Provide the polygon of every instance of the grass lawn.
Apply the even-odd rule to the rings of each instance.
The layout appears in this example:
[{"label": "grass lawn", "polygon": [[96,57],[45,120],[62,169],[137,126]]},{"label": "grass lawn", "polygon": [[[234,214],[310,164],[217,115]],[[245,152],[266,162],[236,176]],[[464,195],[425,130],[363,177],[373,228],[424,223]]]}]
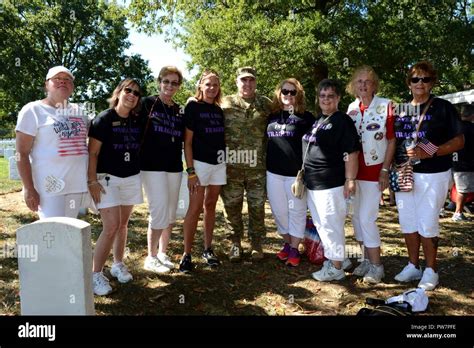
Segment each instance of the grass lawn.
[{"label": "grass lawn", "polygon": [[[225,258],[231,244],[226,240],[222,205],[219,200],[214,241],[214,250],[223,263],[216,269],[209,269],[201,259],[202,245],[202,221],[199,225],[193,252],[193,260],[198,266],[191,275],[181,274],[176,270],[166,275],[159,275],[143,270],[143,262],[146,256],[146,246],[147,210],[144,204],[137,207],[132,215],[129,227],[126,263],[134,277],[132,282],[125,284],[112,280],[113,293],[105,297],[95,297],[95,307],[97,315],[323,315],[354,315],[364,304],[366,296],[385,299],[416,287],[417,283],[398,283],[392,278],[407,264],[407,253],[399,228],[396,208],[388,206],[381,207],[379,222],[381,233],[385,277],[382,283],[374,285],[365,284],[357,277],[348,272],[342,281],[327,283],[313,280],[310,274],[321,267],[311,264],[305,257],[298,268],[289,268],[275,258],[275,254],[281,246],[281,239],[276,232],[274,220],[267,203],[266,210],[266,226],[268,231],[264,246],[265,258],[259,262],[252,262],[247,252],[241,263],[233,264]],[[428,293],[430,304],[427,312],[420,315],[474,315],[474,240],[472,222],[455,223],[450,220],[450,216],[441,219],[441,237],[439,251],[439,263],[440,285],[435,291]],[[22,200],[21,192],[0,195],[0,250],[4,243],[15,243],[15,231],[20,226],[34,221],[37,216],[27,210]],[[20,315],[20,306],[17,260],[13,258],[0,259],[0,315]],[[182,219],[173,230],[169,251],[172,260],[178,264],[183,250]],[[101,230],[101,224],[98,216],[90,214],[84,218],[92,225],[92,243],[96,242]],[[348,248],[357,249],[351,225],[346,220],[346,232]],[[106,265],[105,274],[110,277],[111,256]],[[358,262],[352,258],[354,268]],[[244,249],[250,244],[243,242]]]}]

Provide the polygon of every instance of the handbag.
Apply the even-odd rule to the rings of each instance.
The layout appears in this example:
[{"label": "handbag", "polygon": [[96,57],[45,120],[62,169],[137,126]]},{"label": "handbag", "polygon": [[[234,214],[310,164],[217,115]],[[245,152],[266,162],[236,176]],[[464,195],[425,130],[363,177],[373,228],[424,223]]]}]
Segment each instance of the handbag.
[{"label": "handbag", "polygon": [[305,191],[304,178],[304,168],[303,168],[298,171],[298,172],[294,182],[291,187],[292,194],[298,199],[302,199],[304,195]]},{"label": "handbag", "polygon": [[390,189],[394,192],[409,192],[413,190],[414,181],[413,176],[413,167],[410,163],[410,161],[405,162],[405,163],[395,166],[395,168],[391,169],[389,175],[389,183]]},{"label": "handbag", "polygon": [[305,254],[308,258],[311,263],[318,265],[322,264],[325,260],[324,251],[323,245],[317,230],[313,223],[312,218],[308,215],[306,222],[306,226],[304,234],[304,241],[303,241],[305,249]]}]

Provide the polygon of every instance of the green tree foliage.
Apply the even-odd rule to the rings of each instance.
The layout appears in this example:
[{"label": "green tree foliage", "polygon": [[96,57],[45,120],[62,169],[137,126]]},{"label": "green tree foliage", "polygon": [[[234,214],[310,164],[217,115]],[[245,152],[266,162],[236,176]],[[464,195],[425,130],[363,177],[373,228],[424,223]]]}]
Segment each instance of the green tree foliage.
[{"label": "green tree foliage", "polygon": [[[433,62],[440,72],[440,83],[434,92],[445,93],[464,89],[472,83],[474,60],[472,52],[474,35],[469,15],[468,0],[457,1],[451,0],[412,1],[366,0],[347,1],[329,0],[279,0],[263,1],[241,0],[201,1],[161,1],[133,0],[128,8],[131,19],[143,30],[164,32],[191,56],[191,66],[215,68],[223,74],[224,90],[229,93],[235,90],[235,71],[238,66],[253,65],[258,69],[260,92],[270,95],[279,80],[292,76],[300,79],[305,87],[310,109],[314,106],[315,86],[324,77],[336,78],[346,84],[353,68],[364,63],[374,67],[382,80],[380,94],[399,100],[408,98],[408,91],[404,81],[408,67],[420,59],[427,59]],[[352,97],[346,96],[342,106],[346,105]],[[174,31],[169,25],[175,24]]]},{"label": "green tree foliage", "polygon": [[3,128],[7,122],[15,121],[15,116],[23,104],[44,97],[44,79],[48,68],[57,65],[65,65],[75,74],[75,92],[72,99],[77,102],[86,102],[94,103],[97,112],[107,107],[106,100],[120,80],[125,77],[136,77],[145,88],[152,78],[146,61],[136,55],[129,57],[124,52],[131,45],[128,41],[128,31],[122,8],[104,1],[87,0],[5,0],[0,5],[0,39],[2,43],[0,50],[0,117],[3,116]]}]

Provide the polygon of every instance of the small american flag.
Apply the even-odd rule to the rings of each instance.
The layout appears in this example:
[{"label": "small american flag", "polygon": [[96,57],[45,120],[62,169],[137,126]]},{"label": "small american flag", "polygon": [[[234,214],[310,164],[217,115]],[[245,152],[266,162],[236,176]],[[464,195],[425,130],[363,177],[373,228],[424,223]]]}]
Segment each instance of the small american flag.
[{"label": "small american flag", "polygon": [[417,145],[424,151],[429,155],[432,156],[436,153],[439,147],[435,145],[425,138],[421,138],[418,143]]}]

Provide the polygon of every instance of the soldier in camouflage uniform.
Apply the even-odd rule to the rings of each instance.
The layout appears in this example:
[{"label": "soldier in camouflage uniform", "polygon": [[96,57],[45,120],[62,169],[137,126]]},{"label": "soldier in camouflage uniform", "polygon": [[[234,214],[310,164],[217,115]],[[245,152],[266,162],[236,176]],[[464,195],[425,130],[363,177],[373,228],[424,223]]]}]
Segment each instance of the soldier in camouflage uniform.
[{"label": "soldier in camouflage uniform", "polygon": [[264,214],[264,206],[266,198],[266,168],[265,164],[267,115],[269,115],[271,101],[267,98],[256,94],[256,74],[255,69],[248,67],[238,68],[237,75],[237,81],[238,93],[224,98],[221,106],[225,116],[225,138],[227,150],[226,156],[227,170],[227,184],[222,187],[221,196],[224,202],[226,223],[228,232],[228,237],[233,243],[229,255],[230,261],[240,261],[242,251],[241,246],[241,240],[243,236],[243,219],[242,214],[244,191],[246,191],[249,217],[249,234],[252,248],[251,255],[252,259],[263,259],[263,252],[261,242],[265,235]]}]

